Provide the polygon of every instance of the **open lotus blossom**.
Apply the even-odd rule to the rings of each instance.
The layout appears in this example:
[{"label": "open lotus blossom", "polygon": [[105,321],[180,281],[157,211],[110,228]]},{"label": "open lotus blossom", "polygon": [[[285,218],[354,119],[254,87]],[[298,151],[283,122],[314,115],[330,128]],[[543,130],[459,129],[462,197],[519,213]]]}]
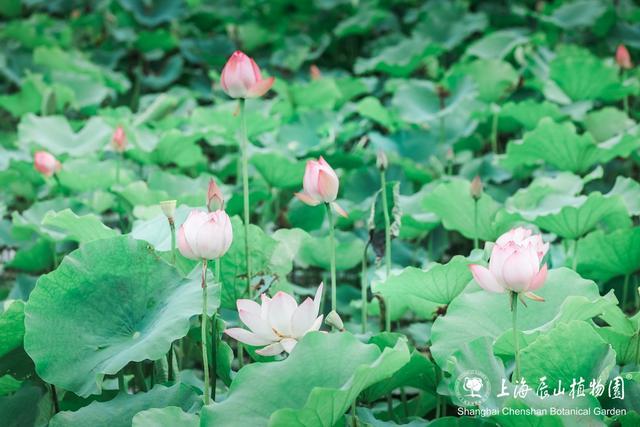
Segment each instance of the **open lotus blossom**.
[{"label": "open lotus blossom", "polygon": [[332,205],[340,215],[347,217],[347,213],[335,202],[339,188],[339,180],[334,170],[321,156],[318,160],[307,160],[303,181],[303,192],[294,193],[296,197],[309,206],[316,206],[322,203],[327,203]]},{"label": "open lotus blossom", "polygon": [[541,235],[537,234],[532,235],[532,231],[522,227],[518,227],[507,232],[498,238],[492,250],[489,263],[489,268],[474,264],[469,266],[475,281],[487,291],[501,293],[506,290],[518,293],[523,292],[534,299],[540,298],[530,293],[540,288],[545,282],[547,275],[547,264],[541,265],[542,260],[548,249],[549,244],[543,242]]},{"label": "open lotus blossom", "polygon": [[617,63],[621,68],[626,69],[631,69],[633,66],[629,52],[625,46],[621,44],[617,48],[615,58]]},{"label": "open lotus blossom", "polygon": [[292,296],[282,291],[278,292],[271,298],[264,294],[261,295],[261,305],[251,300],[245,299],[236,300],[240,319],[250,330],[239,328],[232,328],[225,330],[226,334],[240,342],[253,346],[266,346],[256,352],[261,355],[266,356],[278,355],[284,351],[290,353],[302,337],[307,333],[313,331],[318,331],[322,323],[323,316],[319,314],[323,285],[319,285],[314,299],[306,298],[304,302],[298,305]]},{"label": "open lotus blossom", "polygon": [[274,76],[263,80],[260,69],[253,59],[240,51],[235,51],[228,60],[223,69],[221,76],[221,84],[224,91],[227,95],[233,98],[256,98],[265,94],[274,85]]},{"label": "open lotus blossom", "polygon": [[61,169],[61,165],[59,161],[51,154],[45,151],[37,151],[34,155],[34,165],[35,169],[45,176],[50,177]]},{"label": "open lotus blossom", "polygon": [[209,213],[196,209],[190,212],[186,220],[179,229],[177,234],[178,248],[181,254],[188,258],[196,260],[208,260],[217,259],[223,256],[227,251],[232,243],[233,237],[231,222],[229,217],[225,211],[219,210]]},{"label": "open lotus blossom", "polygon": [[125,151],[127,144],[127,140],[125,132],[122,126],[118,126],[114,132],[111,140],[111,144],[114,151],[121,153]]}]

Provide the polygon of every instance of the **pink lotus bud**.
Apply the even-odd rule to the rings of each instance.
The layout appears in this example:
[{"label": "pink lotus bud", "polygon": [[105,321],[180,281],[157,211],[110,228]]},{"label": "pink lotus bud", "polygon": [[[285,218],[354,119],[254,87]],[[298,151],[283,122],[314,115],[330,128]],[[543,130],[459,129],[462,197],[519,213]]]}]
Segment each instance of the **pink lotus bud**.
[{"label": "pink lotus bud", "polygon": [[630,55],[626,47],[622,44],[617,47],[616,54],[615,58],[617,63],[621,68],[626,69],[631,69],[633,66]]},{"label": "pink lotus bud", "polygon": [[51,154],[45,151],[37,151],[34,155],[34,165],[35,169],[45,176],[50,177],[61,169],[61,165],[59,161]]},{"label": "pink lotus bud", "polygon": [[303,192],[294,193],[297,198],[309,206],[316,206],[322,203],[330,203],[342,217],[347,217],[347,213],[335,202],[339,187],[339,181],[335,172],[322,156],[317,160],[308,160],[306,166],[303,182]]},{"label": "pink lotus bud", "polygon": [[313,63],[310,67],[310,74],[311,80],[319,80],[322,78],[322,74],[319,68],[314,64]]},{"label": "pink lotus bud", "polygon": [[235,51],[228,60],[223,69],[221,76],[221,84],[223,89],[227,95],[233,98],[256,98],[265,94],[272,86],[274,82],[274,76],[263,80],[259,68],[253,59],[240,51]]},{"label": "pink lotus bud", "polygon": [[206,259],[208,260],[217,259],[223,256],[229,248],[233,239],[232,228],[229,216],[222,210],[208,213],[197,209],[191,211],[185,222],[181,226],[178,231],[177,238],[178,248],[181,254],[188,258],[196,260]]},{"label": "pink lotus bud", "polygon": [[112,148],[117,152],[121,153],[125,151],[127,146],[127,140],[125,132],[122,126],[118,126],[114,132],[111,142]]},{"label": "pink lotus bud", "polygon": [[224,198],[220,189],[214,180],[210,178],[207,194],[207,207],[210,212],[215,211],[220,209],[224,209]]},{"label": "pink lotus bud", "polygon": [[321,283],[313,300],[309,298],[299,305],[292,296],[281,291],[271,298],[264,294],[261,295],[261,305],[252,300],[240,299],[236,302],[240,319],[250,330],[239,328],[232,328],[225,330],[225,333],[236,340],[252,346],[266,346],[256,352],[261,355],[266,356],[278,355],[284,351],[290,353],[304,335],[312,331],[318,331],[322,323],[323,315],[319,315],[320,304],[323,286]]},{"label": "pink lotus bud", "polygon": [[479,200],[481,198],[483,191],[483,184],[481,179],[479,175],[477,175],[472,181],[470,187],[470,194],[475,200]]},{"label": "pink lotus bud", "polygon": [[499,237],[494,246],[490,257],[489,268],[479,265],[470,265],[469,267],[476,282],[487,291],[501,293],[507,290],[518,293],[535,291],[544,284],[547,274],[547,264],[540,265],[544,256],[550,244],[543,242],[541,235],[537,234],[532,235],[532,231],[521,227],[513,229]]}]

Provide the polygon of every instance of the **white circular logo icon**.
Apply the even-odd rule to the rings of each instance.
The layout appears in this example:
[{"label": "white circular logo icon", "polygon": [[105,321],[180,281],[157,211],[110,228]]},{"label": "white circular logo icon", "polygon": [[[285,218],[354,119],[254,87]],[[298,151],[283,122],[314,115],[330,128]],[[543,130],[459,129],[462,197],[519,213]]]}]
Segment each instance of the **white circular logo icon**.
[{"label": "white circular logo icon", "polygon": [[455,394],[459,401],[465,406],[477,406],[486,401],[489,396],[491,389],[491,384],[487,376],[482,372],[474,370],[470,370],[461,373],[457,378],[455,382]]}]

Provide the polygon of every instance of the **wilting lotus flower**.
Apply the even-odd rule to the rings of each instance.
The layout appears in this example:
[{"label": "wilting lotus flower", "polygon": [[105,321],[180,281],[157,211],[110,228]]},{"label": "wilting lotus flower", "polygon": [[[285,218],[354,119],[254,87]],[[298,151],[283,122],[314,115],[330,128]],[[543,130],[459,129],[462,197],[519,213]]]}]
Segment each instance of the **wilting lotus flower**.
[{"label": "wilting lotus flower", "polygon": [[114,151],[121,153],[126,150],[127,142],[126,135],[124,130],[122,126],[118,126],[114,132],[111,142],[112,147]]},{"label": "wilting lotus flower", "polygon": [[252,58],[240,51],[235,51],[228,60],[223,69],[221,76],[221,84],[223,89],[227,95],[233,98],[255,98],[264,95],[272,86],[274,82],[274,76],[263,80],[260,69]]},{"label": "wilting lotus flower", "polygon": [[307,160],[303,183],[303,192],[295,193],[296,197],[306,204],[312,206],[316,206],[322,203],[328,203],[332,205],[340,215],[347,217],[346,213],[335,201],[338,193],[339,185],[339,180],[335,172],[329,164],[321,157],[317,160]]},{"label": "wilting lotus flower", "polygon": [[244,299],[236,300],[240,319],[250,330],[239,328],[232,328],[225,330],[226,334],[243,343],[253,346],[266,346],[256,352],[261,355],[266,356],[278,355],[284,351],[290,353],[297,343],[306,333],[319,330],[322,323],[323,316],[319,315],[320,302],[322,294],[323,285],[320,283],[314,299],[308,298],[299,306],[292,296],[281,291],[276,293],[274,297],[270,298],[264,294],[261,295],[261,306],[252,300]]},{"label": "wilting lotus flower", "polygon": [[208,213],[197,209],[191,211],[186,220],[179,229],[177,237],[179,250],[182,255],[188,258],[196,260],[206,260],[217,259],[223,256],[229,248],[232,242],[233,237],[230,219],[226,212],[222,210]]},{"label": "wilting lotus flower", "polygon": [[50,177],[61,169],[61,165],[59,161],[51,154],[45,151],[37,151],[34,155],[34,165],[35,169],[45,176]]},{"label": "wilting lotus flower", "polygon": [[[547,265],[540,266],[542,260],[549,247],[549,243],[544,243],[540,234],[532,235],[531,230],[519,227],[509,231],[498,238],[492,250],[488,269],[480,265],[469,265],[470,269],[475,280],[481,287],[488,291],[501,293],[506,290],[518,293],[529,293],[538,289],[542,286],[547,276]],[[540,297],[530,294],[534,299]]]},{"label": "wilting lotus flower", "polygon": [[621,68],[626,69],[631,69],[633,65],[632,64],[630,55],[626,47],[622,44],[617,47],[616,54],[615,58],[617,63]]}]

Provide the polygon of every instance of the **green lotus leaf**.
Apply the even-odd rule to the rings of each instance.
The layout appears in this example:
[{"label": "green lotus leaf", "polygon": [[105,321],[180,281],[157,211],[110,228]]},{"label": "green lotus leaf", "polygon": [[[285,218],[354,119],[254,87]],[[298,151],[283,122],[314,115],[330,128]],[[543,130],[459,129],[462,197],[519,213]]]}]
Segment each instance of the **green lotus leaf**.
[{"label": "green lotus leaf", "polygon": [[437,307],[450,304],[456,296],[460,294],[471,280],[472,276],[468,268],[469,261],[460,256],[456,256],[446,264],[434,263],[428,270],[423,270],[413,267],[406,267],[400,274],[391,276],[384,282],[372,284],[372,291],[381,294],[390,305],[390,315],[392,320],[397,320],[408,310],[413,311],[421,317],[428,318],[432,316]]},{"label": "green lotus leaf", "polygon": [[154,73],[143,75],[141,81],[143,85],[153,90],[159,90],[165,88],[180,77],[183,71],[184,61],[180,55],[174,55],[154,68]]},{"label": "green lotus leaf", "polygon": [[157,385],[148,392],[131,395],[121,393],[111,400],[103,402],[96,401],[74,412],[68,411],[61,412],[54,416],[49,423],[49,427],[92,427],[106,425],[113,427],[130,427],[135,415],[152,408],[178,407],[186,411],[192,410],[200,404],[200,398],[191,387],[184,384],[179,383],[169,387]]},{"label": "green lotus leaf", "polygon": [[578,241],[578,272],[586,277],[596,280],[606,281],[614,277],[630,274],[640,269],[640,226],[629,229],[619,229],[607,234],[601,230],[595,231]]},{"label": "green lotus leaf", "polygon": [[0,358],[6,355],[13,350],[22,346],[24,334],[24,302],[20,300],[16,300],[9,304],[0,315]]},{"label": "green lotus leaf", "polygon": [[[186,280],[172,267],[160,259],[146,243],[123,236],[87,243],[67,256],[56,270],[40,278],[36,287],[32,292],[25,310],[25,349],[36,365],[36,369],[41,378],[84,397],[99,393],[104,375],[114,375],[131,361],[156,360],[165,355],[173,341],[187,334],[190,318],[202,312],[200,279]],[[211,286],[209,310],[213,311],[219,303],[217,286]]]},{"label": "green lotus leaf", "polygon": [[518,82],[519,76],[515,70],[508,62],[497,59],[478,59],[469,63],[458,65],[452,73],[470,77],[476,83],[479,99],[487,103],[496,102],[505,97],[516,88]]},{"label": "green lotus leaf", "polygon": [[470,44],[466,50],[466,55],[471,55],[483,59],[502,59],[506,56],[516,47],[529,42],[528,30],[520,28],[511,28],[504,30],[499,30],[486,35],[480,39]]},{"label": "green lotus leaf", "polygon": [[370,119],[384,127],[393,131],[395,126],[392,118],[389,112],[382,104],[379,99],[372,96],[368,96],[360,100],[356,105],[357,112],[362,116]]},{"label": "green lotus leaf", "polygon": [[168,406],[163,408],[154,408],[145,410],[136,414],[132,420],[132,427],[155,427],[164,425],[174,427],[199,427],[199,418],[197,415],[184,412],[180,407],[174,406]]},{"label": "green lotus leaf", "polygon": [[554,10],[552,14],[548,16],[542,16],[543,20],[551,23],[565,30],[572,30],[581,27],[590,27],[594,25],[597,19],[604,14],[607,9],[605,3],[599,0],[576,0],[562,4]]},{"label": "green lotus leaf", "polygon": [[[447,182],[441,183],[430,192],[424,199],[423,205],[426,210],[434,213],[440,217],[445,228],[457,231],[466,237],[471,239],[475,237],[474,208],[475,201],[470,194],[470,182],[457,178],[453,178]],[[478,209],[478,237],[483,240],[490,241],[494,240],[505,231],[510,228],[513,223],[518,220],[519,216],[515,214],[510,214],[497,202],[484,192],[477,203]]]},{"label": "green lotus leaf", "polygon": [[618,176],[611,190],[605,195],[610,197],[619,196],[621,197],[628,210],[629,214],[634,215],[640,215],[640,183],[630,178]]},{"label": "green lotus leaf", "polygon": [[23,427],[39,425],[46,425],[51,409],[48,399],[45,400],[45,393],[43,388],[32,383],[25,383],[25,385],[12,395],[0,397],[0,414],[2,415],[3,427]]},{"label": "green lotus leaf", "polygon": [[256,168],[271,187],[285,189],[300,189],[305,168],[305,162],[294,161],[283,155],[268,152],[255,154],[251,158],[251,162]]},{"label": "green lotus leaf", "polygon": [[119,0],[120,5],[127,10],[131,12],[136,20],[143,25],[151,27],[176,19],[180,14],[184,3],[180,0],[159,0],[149,3],[142,0]]},{"label": "green lotus leaf", "polygon": [[588,132],[594,137],[597,142],[603,142],[623,133],[634,126],[635,122],[623,111],[612,107],[606,107],[596,111],[592,111],[587,114],[584,120],[584,124]]},{"label": "green lotus leaf", "polygon": [[358,58],[355,63],[354,70],[356,74],[361,74],[378,71],[396,77],[406,77],[419,67],[423,59],[428,56],[438,54],[440,49],[437,45],[431,44],[426,42],[423,37],[416,36],[412,38],[406,38],[399,42],[380,50],[376,55],[370,58]]},{"label": "green lotus leaf", "polygon": [[[309,333],[303,338],[285,361],[271,363],[253,363],[240,370],[232,383],[227,399],[203,408],[201,417],[203,426],[225,425],[229,427],[255,425],[281,426],[286,425],[323,426],[336,424],[351,404],[364,389],[391,376],[409,361],[410,353],[405,340],[399,340],[395,346],[381,351],[377,346],[363,344],[348,332],[331,334]],[[288,393],[281,393],[285,388]]]},{"label": "green lotus leaf", "polygon": [[452,50],[468,37],[475,32],[481,32],[488,26],[488,19],[486,14],[482,13],[470,13],[466,3],[458,1],[437,0],[433,0],[423,4],[414,31],[419,34],[427,38],[429,42],[442,46],[445,50]]},{"label": "green lotus leaf", "polygon": [[534,130],[542,118],[548,117],[555,121],[560,121],[567,116],[557,105],[548,101],[539,102],[532,99],[528,99],[520,102],[508,102],[500,109],[500,129],[506,126],[504,122],[515,121],[526,130]]},{"label": "green lotus leaf", "polygon": [[[433,325],[431,338],[433,343],[431,351],[438,366],[445,366],[446,360],[457,348],[479,337],[488,337],[493,342],[505,332],[511,329],[512,322],[507,295],[487,292],[475,285],[469,285],[464,292],[452,301],[447,310],[447,314],[436,319]],[[560,311],[564,300],[569,296],[582,296],[594,301],[600,294],[595,282],[583,279],[575,272],[566,268],[550,269],[545,285],[535,293],[546,299],[544,303],[530,302],[529,307],[518,310],[518,326],[524,333],[542,326],[554,319]]]},{"label": "green lotus leaf", "polygon": [[[360,264],[365,245],[364,241],[351,233],[336,231],[336,268],[339,270],[348,270]],[[330,238],[323,235],[323,237],[310,236],[310,239],[305,239],[301,248],[298,254],[297,259],[301,264],[315,266],[325,269],[330,269]],[[320,207],[315,208],[320,210]]]},{"label": "green lotus leaf", "polygon": [[15,117],[20,117],[29,113],[37,113],[43,110],[43,102],[48,97],[53,96],[55,101],[54,106],[55,111],[60,111],[68,104],[74,102],[74,95],[70,88],[57,84],[49,86],[43,81],[43,77],[38,74],[29,74],[21,83],[19,92],[11,95],[0,95],[0,106],[8,111]]},{"label": "green lotus leaf", "polygon": [[13,394],[20,389],[23,383],[10,375],[4,375],[0,377],[0,396],[4,396],[8,395]]},{"label": "green lotus leaf", "polygon": [[41,117],[30,114],[23,116],[18,126],[18,136],[20,143],[35,149],[44,149],[56,155],[68,154],[75,157],[79,157],[102,150],[108,143],[114,130],[99,117],[91,117],[79,132],[74,132],[64,116],[53,116]]},{"label": "green lotus leaf", "polygon": [[162,134],[157,145],[153,151],[152,156],[155,163],[163,165],[174,164],[182,168],[193,167],[197,165],[206,163],[206,160],[199,145],[196,143],[201,137],[200,132],[185,132],[175,129],[172,129]]},{"label": "green lotus leaf", "polygon": [[[605,100],[622,98],[615,92],[621,90],[621,85],[617,69],[585,51],[578,51],[567,49],[558,54],[550,63],[550,78],[555,81],[565,94],[574,101],[606,99]],[[621,95],[626,95],[623,91]]]},{"label": "green lotus leaf", "polygon": [[507,157],[504,165],[511,167],[522,165],[536,165],[540,163],[547,163],[560,170],[583,174],[595,164],[604,163],[618,156],[626,156],[640,146],[640,138],[630,135],[598,144],[594,140],[591,135],[587,133],[578,136],[574,126],[570,123],[557,124],[548,118],[543,118],[534,130],[525,134],[521,142],[512,141],[507,146]]},{"label": "green lotus leaf", "polygon": [[42,222],[44,226],[53,228],[57,231],[64,234],[66,238],[81,243],[86,243],[95,240],[113,237],[119,235],[116,231],[104,225],[98,216],[90,214],[79,216],[74,213],[71,209],[66,209],[58,212],[50,212],[46,214]]},{"label": "green lotus leaf", "polygon": [[536,387],[539,383],[541,378],[546,376],[548,384],[557,384],[559,380],[568,387],[574,379],[585,378],[587,382],[585,389],[591,379],[597,379],[605,383],[615,363],[615,353],[607,343],[601,338],[590,324],[582,321],[573,321],[566,323],[561,323],[555,328],[540,336],[532,343],[521,350],[521,364],[522,375],[531,386]]},{"label": "green lotus leaf", "polygon": [[579,204],[582,199],[575,196],[582,191],[584,184],[589,181],[569,172],[561,172],[550,176],[538,176],[530,183],[528,187],[519,189],[510,197],[505,202],[505,207],[509,212],[518,213],[526,219],[531,220],[538,216],[559,211],[562,206]]},{"label": "green lotus leaf", "polygon": [[613,229],[618,228],[625,228],[631,226],[631,220],[628,215],[627,209],[623,202],[621,197],[607,197],[597,192],[592,192],[586,197],[582,196],[574,199],[575,203],[561,207],[558,211],[545,213],[534,218],[533,222],[541,228],[568,239],[576,239],[584,235],[602,223]]},{"label": "green lotus leaf", "polygon": [[387,10],[374,8],[358,8],[357,13],[339,22],[333,31],[335,35],[339,38],[355,35],[365,34],[374,28],[379,29],[382,27],[395,27],[397,24],[397,19],[394,14]]},{"label": "green lotus leaf", "polygon": [[[131,232],[131,236],[136,239],[145,241],[151,244],[158,251],[166,252],[171,250],[171,231],[166,216],[160,212],[152,218],[147,220],[141,220],[135,221]],[[192,208],[182,205],[177,207],[174,217],[176,227],[176,231],[183,224]]]}]

